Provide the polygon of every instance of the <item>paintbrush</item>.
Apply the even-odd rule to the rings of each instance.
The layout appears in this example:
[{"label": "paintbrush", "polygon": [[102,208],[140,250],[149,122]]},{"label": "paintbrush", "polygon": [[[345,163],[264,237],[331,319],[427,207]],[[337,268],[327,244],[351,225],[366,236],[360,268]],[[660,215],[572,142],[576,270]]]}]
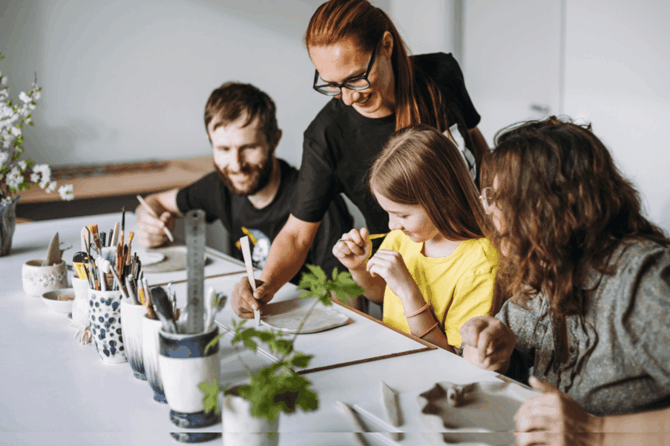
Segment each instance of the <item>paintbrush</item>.
[{"label": "paintbrush", "polygon": [[[160,219],[160,218],[156,213],[140,195],[136,195],[136,197],[142,206],[156,219]],[[172,234],[168,228],[164,226],[163,230],[167,236],[170,241],[170,242],[174,242],[174,238]]]},{"label": "paintbrush", "polygon": [[131,275],[127,275],[126,278],[126,282],[125,282],[128,293],[128,295],[133,305],[139,305],[139,301],[136,296],[136,287],[134,283],[134,281]]},{"label": "paintbrush", "polygon": [[173,319],[174,315],[173,308],[168,295],[162,287],[154,287],[150,292],[154,307],[155,307],[157,315],[163,326],[163,331],[174,333],[178,333]]},{"label": "paintbrush", "polygon": [[151,319],[156,320],[158,319],[153,308],[153,304],[150,296],[147,296],[146,303],[147,312],[147,316]]},{"label": "paintbrush", "polygon": [[88,239],[88,235],[87,228],[85,227],[80,231],[81,245],[81,251],[87,251],[87,247],[89,246]]},{"label": "paintbrush", "polygon": [[119,285],[119,290],[123,293],[124,298],[128,299],[129,297],[127,293],[122,285],[119,277],[117,273],[114,268],[108,260],[103,260],[101,263],[101,270],[105,273],[109,273],[111,272],[114,278]]},{"label": "paintbrush", "polygon": [[100,257],[102,257],[102,248],[98,230],[98,228],[97,224],[94,224],[89,226],[90,233],[98,255]]}]

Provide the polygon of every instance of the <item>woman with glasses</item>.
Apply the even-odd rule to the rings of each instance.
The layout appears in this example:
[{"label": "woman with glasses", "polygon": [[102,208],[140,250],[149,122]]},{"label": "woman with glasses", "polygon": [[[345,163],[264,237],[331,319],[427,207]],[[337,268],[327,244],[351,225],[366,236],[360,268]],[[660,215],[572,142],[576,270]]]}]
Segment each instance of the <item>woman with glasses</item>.
[{"label": "woman with glasses", "polygon": [[[456,146],[445,136],[432,127],[422,124],[413,124],[394,133],[389,139],[370,170],[369,187],[377,201],[389,216],[389,233],[374,256],[370,257],[372,245],[365,243],[367,231],[354,229],[342,237],[333,248],[333,253],[350,272],[353,278],[365,291],[364,297],[383,306],[383,322],[399,330],[415,335],[452,352],[461,346],[459,330],[463,323],[474,316],[496,313],[500,306],[493,304],[495,277],[498,265],[498,254],[482,231],[485,220],[476,187]],[[356,253],[361,244],[365,247],[362,253]]]},{"label": "woman with glasses", "polygon": [[526,383],[531,374],[545,383],[530,382],[549,395],[527,407],[517,416],[520,431],[529,433],[521,444],[582,444],[567,438],[572,433],[599,429],[597,418],[583,417],[574,407],[578,405],[588,413],[599,416],[623,414],[670,407],[670,241],[660,229],[643,216],[638,193],[617,169],[609,152],[589,128],[552,118],[543,121],[526,123],[504,131],[496,139],[496,149],[484,160],[482,181],[486,202],[495,230],[490,238],[501,254],[500,267],[497,278],[506,296],[511,296],[496,317],[476,317],[465,323],[460,332],[465,345],[463,355],[470,362]]},{"label": "woman with glasses", "polygon": [[360,210],[371,233],[387,232],[388,217],[367,189],[368,169],[392,132],[414,123],[422,123],[432,126],[457,142],[463,151],[472,174],[476,178],[476,169],[488,147],[477,127],[480,119],[465,88],[463,77],[457,62],[450,54],[432,54],[409,57],[403,41],[388,16],[365,0],[332,0],[320,6],[310,20],[305,36],[308,53],[315,67],[313,89],[332,98],[317,115],[304,134],[303,156],[299,180],[291,206],[291,216],[274,242],[261,277],[262,283],[253,296],[245,278],[234,291],[230,302],[240,317],[252,317],[252,311],[271,299],[276,291],[297,272],[296,266],[304,260],[328,205],[337,195],[344,193]]}]

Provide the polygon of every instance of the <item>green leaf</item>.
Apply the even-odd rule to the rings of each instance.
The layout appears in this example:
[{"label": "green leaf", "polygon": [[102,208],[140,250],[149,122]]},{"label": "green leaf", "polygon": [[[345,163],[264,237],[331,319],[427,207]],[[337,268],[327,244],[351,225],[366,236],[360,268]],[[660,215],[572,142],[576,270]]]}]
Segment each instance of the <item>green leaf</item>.
[{"label": "green leaf", "polygon": [[306,355],[302,353],[296,352],[291,360],[293,366],[303,368],[307,367],[309,363],[313,357],[313,355]]},{"label": "green leaf", "polygon": [[334,267],[332,273],[332,280],[335,281],[336,281],[338,276],[338,272],[337,267]]},{"label": "green leaf", "polygon": [[222,336],[223,337],[225,333],[219,333],[218,335],[209,342],[205,348],[205,354],[207,354],[211,347],[212,348],[218,344],[218,343]]},{"label": "green leaf", "polygon": [[199,389],[204,393],[203,402],[205,412],[209,412],[213,410],[218,414],[219,410],[218,405],[218,401],[219,383],[215,377],[212,382],[206,381],[199,384]]}]

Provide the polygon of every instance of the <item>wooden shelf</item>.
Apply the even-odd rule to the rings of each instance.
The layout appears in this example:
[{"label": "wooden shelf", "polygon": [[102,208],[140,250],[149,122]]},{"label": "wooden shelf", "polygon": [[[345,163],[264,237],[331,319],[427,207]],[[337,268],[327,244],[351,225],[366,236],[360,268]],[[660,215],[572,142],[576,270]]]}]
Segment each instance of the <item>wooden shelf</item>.
[{"label": "wooden shelf", "polygon": [[[109,173],[105,173],[105,166],[98,166],[94,169],[88,168],[91,172],[95,171],[96,175],[79,177],[76,173],[83,168],[72,168],[70,173],[67,169],[54,169],[59,178],[65,176],[64,180],[56,177],[59,186],[65,184],[72,184],[75,197],[75,201],[85,199],[151,193],[178,187],[180,188],[192,183],[207,173],[213,170],[213,157],[206,157],[143,163],[150,167],[146,169],[132,167],[142,165],[142,163],[128,164],[126,169],[119,169],[119,165],[112,165],[108,166]],[[36,186],[26,191],[21,191],[20,204],[55,202],[61,200],[59,194],[55,191],[49,194]]]}]

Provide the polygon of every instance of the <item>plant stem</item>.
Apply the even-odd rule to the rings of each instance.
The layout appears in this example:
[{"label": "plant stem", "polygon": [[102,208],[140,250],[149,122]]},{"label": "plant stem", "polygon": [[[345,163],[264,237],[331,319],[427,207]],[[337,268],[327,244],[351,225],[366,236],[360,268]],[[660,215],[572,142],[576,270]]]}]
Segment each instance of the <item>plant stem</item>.
[{"label": "plant stem", "polygon": [[239,361],[243,366],[246,370],[249,375],[253,374],[251,370],[242,359],[240,355],[239,350],[237,344],[233,344],[234,349],[236,353],[236,355]]}]

